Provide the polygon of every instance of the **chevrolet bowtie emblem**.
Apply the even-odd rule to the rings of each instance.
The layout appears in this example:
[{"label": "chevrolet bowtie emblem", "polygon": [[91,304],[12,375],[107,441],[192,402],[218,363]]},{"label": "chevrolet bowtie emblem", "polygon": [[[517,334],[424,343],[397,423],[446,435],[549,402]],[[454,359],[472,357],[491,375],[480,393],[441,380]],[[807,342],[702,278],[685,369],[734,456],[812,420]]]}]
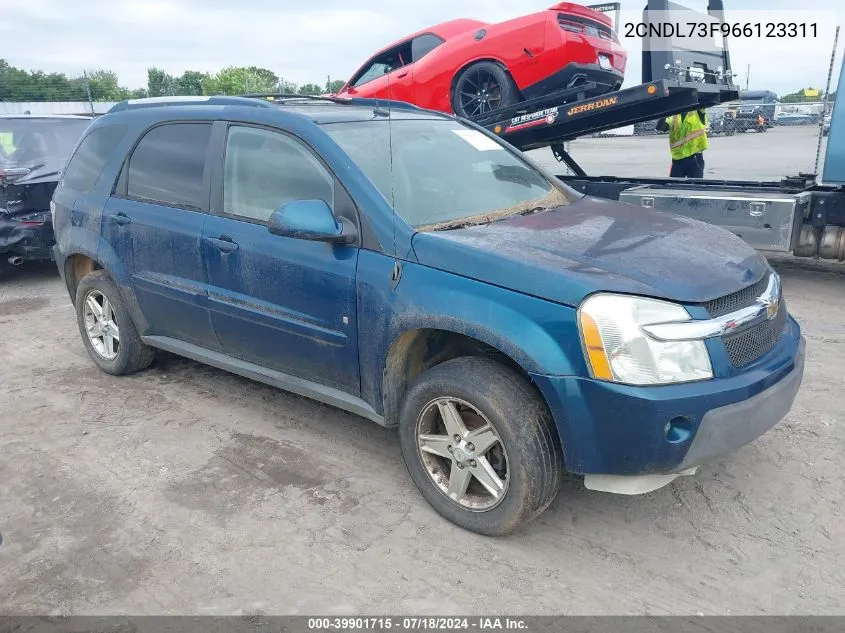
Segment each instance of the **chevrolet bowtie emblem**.
[{"label": "chevrolet bowtie emblem", "polygon": [[779,278],[776,273],[771,273],[768,287],[764,293],[756,298],[756,303],[765,308],[766,316],[767,320],[772,320],[777,316],[779,309],[779,303],[781,295]]},{"label": "chevrolet bowtie emblem", "polygon": [[768,298],[770,297],[762,297],[757,299],[757,302],[765,308],[766,312],[766,319],[771,320],[775,318],[778,312],[779,302],[778,297]]}]

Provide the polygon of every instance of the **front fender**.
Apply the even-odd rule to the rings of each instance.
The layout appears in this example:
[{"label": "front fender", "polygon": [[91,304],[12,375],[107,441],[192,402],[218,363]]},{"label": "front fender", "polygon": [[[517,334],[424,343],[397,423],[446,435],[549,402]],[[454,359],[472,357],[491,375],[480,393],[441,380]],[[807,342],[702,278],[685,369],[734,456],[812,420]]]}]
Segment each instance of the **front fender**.
[{"label": "front fender", "polygon": [[362,395],[379,413],[383,413],[383,376],[388,353],[393,343],[405,332],[420,329],[437,329],[461,334],[482,342],[507,355],[526,372],[565,376],[587,374],[576,323],[576,312],[572,308],[410,262],[401,262],[401,277],[395,285],[391,281],[394,259],[369,251],[362,251],[359,258],[358,285],[359,353]]}]

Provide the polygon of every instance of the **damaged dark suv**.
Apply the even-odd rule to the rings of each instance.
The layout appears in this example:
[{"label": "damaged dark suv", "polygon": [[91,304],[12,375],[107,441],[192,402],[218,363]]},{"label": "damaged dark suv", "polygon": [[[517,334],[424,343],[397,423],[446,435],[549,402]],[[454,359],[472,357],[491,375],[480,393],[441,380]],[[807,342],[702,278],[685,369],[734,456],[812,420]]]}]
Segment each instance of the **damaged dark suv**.
[{"label": "damaged dark suv", "polygon": [[50,209],[50,201],[66,162],[80,137],[91,121],[91,117],[55,115],[0,115],[0,266],[7,264],[19,265],[26,260],[51,260],[54,241]]}]

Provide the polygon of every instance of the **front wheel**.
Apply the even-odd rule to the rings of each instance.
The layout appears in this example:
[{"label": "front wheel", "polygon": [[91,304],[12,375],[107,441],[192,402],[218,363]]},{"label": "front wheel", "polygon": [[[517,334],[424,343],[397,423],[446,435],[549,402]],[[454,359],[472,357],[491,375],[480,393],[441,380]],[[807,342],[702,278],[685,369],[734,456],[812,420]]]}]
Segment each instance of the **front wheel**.
[{"label": "front wheel", "polygon": [[531,383],[518,373],[490,359],[465,357],[445,362],[421,374],[410,388],[404,401],[400,422],[400,441],[404,459],[412,479],[426,500],[445,518],[463,528],[481,534],[495,536],[510,533],[539,515],[555,499],[562,472],[562,455],[555,428],[545,403]]},{"label": "front wheel", "polygon": [[457,115],[466,118],[470,118],[491,113],[495,110],[509,106],[517,102],[517,91],[506,71],[498,64],[491,62],[478,62],[464,69],[458,76],[454,86],[452,97],[452,106]]}]

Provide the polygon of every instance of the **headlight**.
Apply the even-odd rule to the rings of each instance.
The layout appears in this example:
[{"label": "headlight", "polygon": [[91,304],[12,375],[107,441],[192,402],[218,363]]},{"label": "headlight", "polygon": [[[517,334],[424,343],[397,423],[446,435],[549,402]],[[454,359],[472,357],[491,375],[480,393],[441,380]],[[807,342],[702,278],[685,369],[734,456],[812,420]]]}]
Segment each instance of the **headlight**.
[{"label": "headlight", "polygon": [[596,294],[584,301],[579,310],[579,327],[590,371],[594,378],[635,385],[650,385],[695,381],[714,377],[709,356],[703,340],[661,342],[649,337],[640,326],[690,320],[690,315],[682,306],[664,301],[624,295]]}]

